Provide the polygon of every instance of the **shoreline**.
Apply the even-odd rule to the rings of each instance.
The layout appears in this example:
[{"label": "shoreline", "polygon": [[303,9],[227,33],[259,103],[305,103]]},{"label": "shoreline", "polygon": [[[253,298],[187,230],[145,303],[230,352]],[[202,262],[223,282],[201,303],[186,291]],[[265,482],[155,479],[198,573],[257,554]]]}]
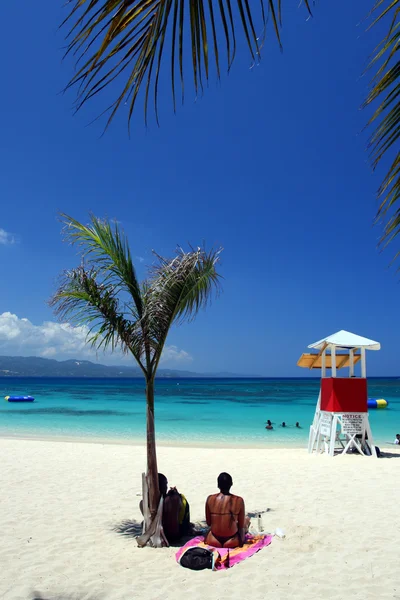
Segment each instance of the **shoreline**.
[{"label": "shoreline", "polygon": [[[228,442],[215,441],[211,439],[205,440],[203,442],[183,439],[178,440],[174,439],[168,440],[160,438],[158,439],[156,434],[156,446],[162,448],[170,448],[230,450],[282,450],[295,451],[307,450],[307,442],[308,438],[301,443],[288,443],[287,440],[282,442],[266,441],[266,443]],[[0,440],[30,441],[49,442],[74,444],[88,444],[113,446],[146,447],[146,442],[145,438],[138,438],[99,437],[95,436],[91,437],[83,437],[71,435],[49,435],[42,433],[19,432],[15,434],[8,434],[0,431]],[[392,442],[387,441],[383,442],[379,442],[379,447],[387,450],[400,448]],[[376,439],[374,445],[378,445]]]},{"label": "shoreline", "polygon": [[[89,437],[49,435],[38,433],[39,434],[21,433],[13,435],[0,432],[0,440],[31,441],[37,441],[61,443],[69,443],[122,446],[137,447],[145,447],[146,443],[145,438],[117,438]],[[173,440],[157,439],[156,435],[156,441],[157,447],[172,448],[214,449],[221,450],[225,449],[234,450],[298,450],[307,449],[307,444],[267,443],[269,444],[253,443],[249,444],[245,443],[227,443],[210,440],[206,440],[203,442],[195,442],[192,440]]]}]

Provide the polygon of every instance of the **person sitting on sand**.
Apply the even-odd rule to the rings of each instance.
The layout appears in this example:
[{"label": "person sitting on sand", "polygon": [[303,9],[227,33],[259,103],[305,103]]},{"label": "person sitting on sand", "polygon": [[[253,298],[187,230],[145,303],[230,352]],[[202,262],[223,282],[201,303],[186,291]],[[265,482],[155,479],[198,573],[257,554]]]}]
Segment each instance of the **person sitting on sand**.
[{"label": "person sitting on sand", "polygon": [[[168,489],[168,481],[165,475],[159,472],[158,476],[159,488],[160,493],[163,498],[163,513],[162,522],[164,533],[169,543],[173,542],[190,533],[192,527],[190,521],[190,509],[189,504],[183,494],[179,493],[176,487]],[[140,509],[143,515],[143,500],[140,503]]]},{"label": "person sitting on sand", "polygon": [[250,519],[245,516],[245,507],[243,498],[230,493],[231,486],[233,485],[232,477],[227,473],[223,472],[218,476],[217,485],[221,492],[208,496],[205,509],[207,524],[210,528],[205,538],[205,543],[217,548],[235,548],[243,545],[246,533],[250,524]]}]

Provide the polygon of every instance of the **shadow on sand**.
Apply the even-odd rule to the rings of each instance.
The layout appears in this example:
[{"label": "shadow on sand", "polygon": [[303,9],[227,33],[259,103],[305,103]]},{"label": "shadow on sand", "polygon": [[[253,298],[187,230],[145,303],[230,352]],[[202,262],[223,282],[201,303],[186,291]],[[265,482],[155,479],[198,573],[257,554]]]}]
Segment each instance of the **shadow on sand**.
[{"label": "shadow on sand", "polygon": [[[121,535],[133,538],[135,538],[142,534],[142,523],[138,521],[134,520],[123,520],[112,528],[113,531]],[[190,534],[183,536],[178,540],[170,544],[170,547],[181,547],[185,544],[191,539],[200,535],[204,535],[204,531],[207,526],[205,522],[198,522],[192,526],[192,530]]]},{"label": "shadow on sand", "polygon": [[124,520],[112,528],[113,531],[122,535],[135,538],[142,534],[142,523],[138,521],[134,520]]},{"label": "shadow on sand", "polygon": [[380,458],[400,458],[400,453],[396,453],[384,451],[381,450]]},{"label": "shadow on sand", "polygon": [[251,519],[256,519],[260,514],[263,515],[268,512],[271,512],[272,509],[271,508],[267,508],[262,510],[256,511],[249,511],[247,512],[247,516]]}]

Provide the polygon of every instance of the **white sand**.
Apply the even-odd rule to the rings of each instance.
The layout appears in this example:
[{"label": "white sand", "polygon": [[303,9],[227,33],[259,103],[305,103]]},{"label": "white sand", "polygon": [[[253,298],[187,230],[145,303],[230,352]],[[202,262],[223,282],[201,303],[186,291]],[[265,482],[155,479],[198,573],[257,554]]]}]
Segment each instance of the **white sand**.
[{"label": "white sand", "polygon": [[274,539],[271,546],[227,572],[192,572],[177,565],[174,558],[176,549],[139,549],[134,539],[114,532],[113,528],[126,519],[139,520],[138,497],[145,457],[144,448],[131,446],[0,439],[1,473],[0,502],[0,599],[23,600],[33,597],[36,589],[45,599],[64,598],[82,600],[185,599],[266,598],[271,599],[302,598],[368,600],[400,598],[399,554],[400,510],[399,495],[400,455],[376,460],[354,456],[336,457],[308,456],[304,450],[230,450],[159,448],[159,470],[189,498],[193,520],[203,520],[204,500],[215,488],[215,478],[222,469],[231,473],[235,483],[233,492],[244,495],[248,511],[271,508],[264,518],[265,529],[285,528],[287,535],[285,540]]}]

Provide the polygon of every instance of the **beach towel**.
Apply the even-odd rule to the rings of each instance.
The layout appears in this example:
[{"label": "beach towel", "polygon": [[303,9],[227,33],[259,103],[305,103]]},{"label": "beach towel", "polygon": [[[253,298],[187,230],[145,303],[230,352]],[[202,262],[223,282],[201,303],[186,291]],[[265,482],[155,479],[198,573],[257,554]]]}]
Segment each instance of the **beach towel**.
[{"label": "beach towel", "polygon": [[250,535],[246,535],[244,546],[232,549],[224,548],[215,548],[204,543],[204,536],[198,536],[188,541],[176,554],[176,559],[179,564],[182,557],[188,549],[195,547],[210,550],[213,554],[214,558],[213,565],[213,570],[224,570],[230,568],[255,554],[257,552],[271,543],[273,535]]}]

